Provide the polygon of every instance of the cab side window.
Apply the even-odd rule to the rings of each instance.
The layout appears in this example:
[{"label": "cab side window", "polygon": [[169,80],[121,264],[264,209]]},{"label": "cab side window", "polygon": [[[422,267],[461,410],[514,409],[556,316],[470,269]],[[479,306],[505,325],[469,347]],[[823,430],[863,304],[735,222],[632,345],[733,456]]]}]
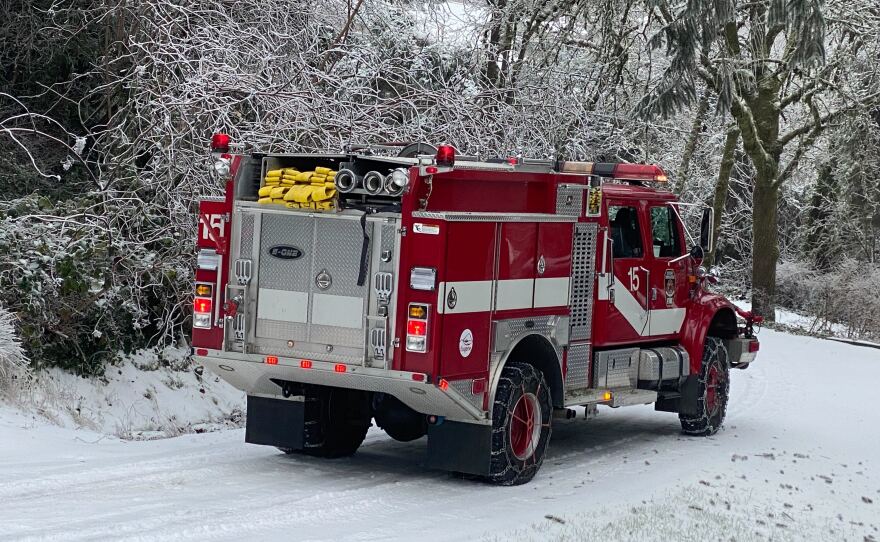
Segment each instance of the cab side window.
[{"label": "cab side window", "polygon": [[613,258],[637,258],[643,256],[642,240],[638,220],[638,212],[635,207],[617,206],[609,206],[609,219],[613,244]]},{"label": "cab side window", "polygon": [[660,258],[670,258],[682,255],[682,247],[676,217],[673,209],[668,205],[660,207],[652,207],[650,210],[652,237],[653,255]]}]

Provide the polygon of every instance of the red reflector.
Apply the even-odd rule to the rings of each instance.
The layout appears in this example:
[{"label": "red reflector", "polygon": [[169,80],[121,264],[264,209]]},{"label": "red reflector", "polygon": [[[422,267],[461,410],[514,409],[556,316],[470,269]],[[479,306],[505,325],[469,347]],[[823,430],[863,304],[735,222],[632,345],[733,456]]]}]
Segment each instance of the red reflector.
[{"label": "red reflector", "polygon": [[437,167],[433,166],[429,166],[425,168],[426,173],[429,174],[435,174],[439,171]]},{"label": "red reflector", "polygon": [[313,365],[311,360],[301,360],[300,364],[301,368],[305,369],[309,369],[312,368],[312,364]]},{"label": "red reflector", "polygon": [[439,382],[438,386],[442,391],[446,391],[448,389],[449,385],[448,381],[442,378]]},{"label": "red reflector", "polygon": [[412,380],[416,381],[421,382],[425,381],[425,375],[420,373],[416,373],[412,374]]},{"label": "red reflector", "polygon": [[486,390],[486,386],[487,382],[486,379],[478,379],[473,381],[472,388],[472,394],[477,395],[484,393]]},{"label": "red reflector", "polygon": [[265,359],[265,363],[268,364],[273,365],[277,365],[278,363],[278,357],[276,356],[267,356]]},{"label": "red reflector", "polygon": [[407,331],[408,335],[421,336],[426,336],[426,327],[427,323],[425,321],[415,320],[408,320],[407,325]]},{"label": "red reflector", "polygon": [[202,298],[198,297],[194,299],[194,312],[199,313],[211,313],[212,309],[212,298]]},{"label": "red reflector", "polygon": [[760,343],[756,340],[752,340],[749,344],[749,352],[751,353],[758,352],[760,347]]},{"label": "red reflector", "polygon": [[443,167],[453,167],[455,160],[455,148],[450,145],[440,145],[437,150],[435,161],[438,166]]},{"label": "red reflector", "polygon": [[343,364],[336,364],[334,367],[334,371],[338,373],[342,373],[346,372],[347,368],[347,366]]},{"label": "red reflector", "polygon": [[211,148],[212,152],[220,152],[224,153],[228,152],[231,140],[230,136],[226,134],[222,133],[217,133],[212,136],[211,143]]},{"label": "red reflector", "polygon": [[207,356],[208,354],[208,350],[206,349],[201,349],[201,348],[196,350],[196,355],[201,356]]}]

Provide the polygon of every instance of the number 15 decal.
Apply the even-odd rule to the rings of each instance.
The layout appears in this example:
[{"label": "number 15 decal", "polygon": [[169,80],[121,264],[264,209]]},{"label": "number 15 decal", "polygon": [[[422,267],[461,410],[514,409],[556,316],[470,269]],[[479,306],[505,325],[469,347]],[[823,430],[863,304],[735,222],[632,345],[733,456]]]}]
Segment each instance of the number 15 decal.
[{"label": "number 15 decal", "polygon": [[639,267],[631,267],[628,273],[630,280],[630,290],[634,292],[638,291],[640,286]]}]

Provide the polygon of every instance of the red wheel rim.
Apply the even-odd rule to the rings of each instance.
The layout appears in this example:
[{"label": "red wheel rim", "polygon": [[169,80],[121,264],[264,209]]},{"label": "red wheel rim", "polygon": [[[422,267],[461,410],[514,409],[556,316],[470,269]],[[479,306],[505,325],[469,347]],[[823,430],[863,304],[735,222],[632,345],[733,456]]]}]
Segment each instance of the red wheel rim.
[{"label": "red wheel rim", "polygon": [[715,413],[718,406],[718,400],[719,388],[721,384],[720,372],[716,364],[712,364],[709,368],[706,380],[706,404],[707,412],[711,414]]},{"label": "red wheel rim", "polygon": [[517,459],[524,460],[532,456],[539,442],[542,424],[541,410],[536,395],[529,393],[525,393],[518,400],[511,413],[510,426],[510,441],[512,450]]}]

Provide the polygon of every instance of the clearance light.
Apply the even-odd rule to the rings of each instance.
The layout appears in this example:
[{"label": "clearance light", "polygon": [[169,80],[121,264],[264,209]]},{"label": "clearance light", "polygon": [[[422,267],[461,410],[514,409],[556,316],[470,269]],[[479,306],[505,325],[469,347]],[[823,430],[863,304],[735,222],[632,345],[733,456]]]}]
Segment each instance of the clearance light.
[{"label": "clearance light", "polygon": [[748,352],[750,353],[754,353],[758,352],[760,348],[760,344],[759,341],[755,340],[751,340],[749,343],[748,348]]},{"label": "clearance light", "polygon": [[273,365],[277,365],[279,360],[277,356],[266,356],[265,361],[266,364]]},{"label": "clearance light", "polygon": [[613,397],[611,392],[606,391],[603,395],[603,399],[606,403],[607,402],[611,401]]},{"label": "clearance light", "polygon": [[441,379],[438,384],[438,387],[443,391],[447,391],[449,386],[449,382],[445,379]]},{"label": "clearance light", "polygon": [[420,382],[424,382],[425,380],[425,374],[419,373],[413,373],[412,376],[412,380]]},{"label": "clearance light", "polygon": [[347,371],[347,366],[344,364],[336,364],[334,367],[334,371],[338,373],[343,373]]},{"label": "clearance light", "polygon": [[425,168],[425,172],[428,174],[432,175],[438,173],[439,169],[435,166],[429,166]]},{"label": "clearance light", "polygon": [[313,364],[311,360],[301,360],[300,363],[300,367],[304,369],[308,369],[312,368]]},{"label": "clearance light", "polygon": [[206,349],[201,349],[201,348],[196,350],[196,355],[201,356],[207,356],[208,354],[208,350]]}]

